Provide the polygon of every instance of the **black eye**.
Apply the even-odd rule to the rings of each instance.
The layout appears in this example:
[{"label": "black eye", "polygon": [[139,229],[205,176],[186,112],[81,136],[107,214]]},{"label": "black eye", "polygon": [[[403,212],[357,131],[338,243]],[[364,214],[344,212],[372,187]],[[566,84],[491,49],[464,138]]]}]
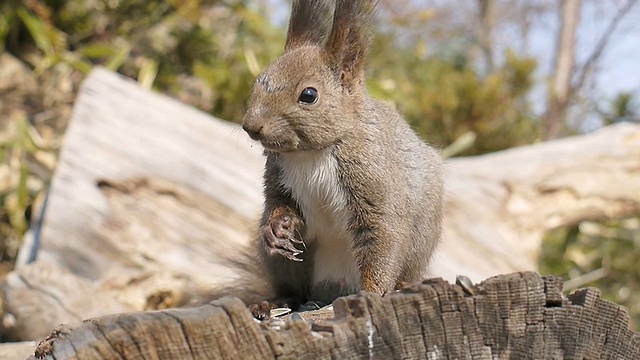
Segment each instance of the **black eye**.
[{"label": "black eye", "polygon": [[305,104],[313,104],[317,101],[318,97],[318,93],[316,89],[311,87],[306,87],[302,92],[299,97],[299,102]]}]

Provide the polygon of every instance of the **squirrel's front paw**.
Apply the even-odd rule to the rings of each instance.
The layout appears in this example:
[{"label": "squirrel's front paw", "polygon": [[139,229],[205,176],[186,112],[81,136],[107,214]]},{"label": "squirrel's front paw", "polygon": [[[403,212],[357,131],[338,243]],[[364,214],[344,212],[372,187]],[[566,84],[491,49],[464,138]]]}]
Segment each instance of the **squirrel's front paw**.
[{"label": "squirrel's front paw", "polygon": [[294,244],[302,244],[302,240],[299,239],[300,235],[299,231],[302,221],[299,216],[287,208],[277,208],[272,213],[267,222],[261,229],[263,240],[267,253],[272,256],[279,255],[293,261],[304,261],[298,257],[303,251],[296,248]]}]

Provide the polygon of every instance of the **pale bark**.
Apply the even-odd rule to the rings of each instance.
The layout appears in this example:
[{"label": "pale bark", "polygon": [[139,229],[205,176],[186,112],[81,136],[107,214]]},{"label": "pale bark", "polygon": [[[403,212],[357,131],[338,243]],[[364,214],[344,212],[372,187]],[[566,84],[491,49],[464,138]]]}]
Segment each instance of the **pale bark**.
[{"label": "pale bark", "polygon": [[480,17],[480,21],[478,35],[478,41],[482,54],[486,73],[491,73],[494,68],[493,43],[493,34],[496,21],[496,4],[495,0],[479,0]]},{"label": "pale bark", "polygon": [[615,15],[609,22],[605,30],[599,39],[594,48],[584,63],[580,68],[576,77],[574,88],[577,89],[582,89],[587,80],[593,72],[596,65],[604,52],[610,41],[610,39],[624,18],[637,3],[637,0],[629,0],[621,7],[619,7]]},{"label": "pale bark", "polygon": [[574,72],[575,64],[576,31],[579,23],[580,18],[581,0],[566,0],[562,2],[561,19],[561,26],[558,36],[556,55],[556,62],[548,102],[547,112],[544,116],[544,123],[545,139],[551,139],[555,138],[559,135],[565,120],[570,98],[572,91],[572,77]]},{"label": "pale bark", "polygon": [[561,135],[567,119],[567,114],[573,98],[581,91],[592,76],[600,59],[604,53],[619,25],[631,10],[638,2],[637,0],[628,0],[618,8],[614,16],[609,21],[604,31],[599,37],[595,46],[588,55],[584,63],[577,65],[575,60],[576,32],[580,17],[581,0],[567,0],[563,2],[561,26],[557,43],[556,64],[548,99],[547,110],[543,117],[544,123],[545,139],[552,139]]}]

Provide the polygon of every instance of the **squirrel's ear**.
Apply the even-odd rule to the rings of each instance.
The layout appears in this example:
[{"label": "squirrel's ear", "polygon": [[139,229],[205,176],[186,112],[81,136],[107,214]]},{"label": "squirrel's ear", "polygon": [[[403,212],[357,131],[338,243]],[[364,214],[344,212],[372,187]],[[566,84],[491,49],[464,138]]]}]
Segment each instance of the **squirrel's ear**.
[{"label": "squirrel's ear", "polygon": [[337,0],[336,3],[332,29],[324,49],[324,58],[341,80],[344,87],[351,89],[364,81],[364,66],[366,54],[370,45],[374,18],[377,0]]},{"label": "squirrel's ear", "polygon": [[333,9],[334,1],[328,0],[293,0],[291,18],[290,18],[285,46],[285,51],[289,51],[298,47],[306,45],[315,45],[322,46],[328,34],[331,24],[331,13]]}]

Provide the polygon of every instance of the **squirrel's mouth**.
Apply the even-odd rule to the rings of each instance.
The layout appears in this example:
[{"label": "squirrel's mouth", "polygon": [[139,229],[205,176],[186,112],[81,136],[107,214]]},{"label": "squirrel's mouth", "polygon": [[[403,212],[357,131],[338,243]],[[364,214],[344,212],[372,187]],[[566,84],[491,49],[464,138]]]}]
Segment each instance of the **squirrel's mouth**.
[{"label": "squirrel's mouth", "polygon": [[271,140],[263,138],[260,141],[261,144],[266,150],[274,152],[281,152],[279,153],[296,151],[297,149],[291,144],[284,142],[275,140]]},{"label": "squirrel's mouth", "polygon": [[269,139],[263,138],[259,140],[264,149],[268,151],[279,153],[309,152],[310,151],[319,151],[331,148],[337,145],[341,141],[335,141],[331,143],[313,145],[308,143],[302,142],[295,138],[288,141]]}]

